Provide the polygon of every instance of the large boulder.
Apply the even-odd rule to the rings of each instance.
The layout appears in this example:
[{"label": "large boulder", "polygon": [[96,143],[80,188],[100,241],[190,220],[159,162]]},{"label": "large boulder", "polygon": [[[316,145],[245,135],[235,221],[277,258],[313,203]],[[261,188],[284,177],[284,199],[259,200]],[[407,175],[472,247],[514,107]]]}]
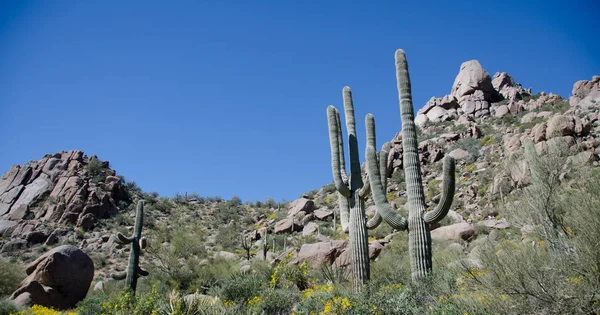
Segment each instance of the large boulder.
[{"label": "large boulder", "polygon": [[549,139],[556,136],[569,136],[573,135],[575,128],[575,124],[573,118],[568,116],[557,114],[550,119],[547,124],[546,135]]},{"label": "large boulder", "polygon": [[294,217],[289,217],[276,222],[274,229],[274,233],[276,234],[291,233],[295,231],[301,231],[303,227],[298,220],[295,220]]},{"label": "large boulder", "polygon": [[302,197],[291,202],[289,206],[288,216],[294,216],[300,212],[311,213],[314,209],[314,201],[311,200],[307,198]]},{"label": "large boulder", "polygon": [[530,94],[520,84],[516,84],[513,78],[505,72],[496,72],[493,77],[492,82],[493,87],[502,98],[507,99],[513,101],[521,99],[524,94],[526,95]]},{"label": "large boulder", "polygon": [[473,225],[466,222],[462,222],[446,226],[443,226],[431,231],[431,238],[434,240],[468,240],[472,238],[476,233],[475,229]]},{"label": "large boulder", "polygon": [[289,262],[290,265],[297,265],[307,261],[311,268],[317,268],[323,265],[331,265],[335,260],[343,251],[348,246],[348,241],[344,240],[334,240],[336,241],[321,242],[302,245],[299,251]]},{"label": "large boulder", "polygon": [[488,102],[492,99],[492,95],[494,91],[490,74],[486,72],[477,60],[470,60],[462,63],[460,66],[460,71],[454,80],[454,84],[452,86],[452,95],[458,100],[458,104],[462,106],[476,91],[481,91],[482,95],[481,100]]},{"label": "large boulder", "polygon": [[80,301],[85,298],[90,287],[94,274],[94,264],[90,257],[78,248],[70,245],[62,245],[47,252],[26,267],[27,278],[22,281],[19,287],[10,297],[17,306],[31,306],[35,304],[62,310],[72,308]]},{"label": "large boulder", "polygon": [[600,106],[600,90],[594,90],[589,93],[586,97],[581,100],[578,104],[581,107],[587,109]]},{"label": "large boulder", "polygon": [[577,105],[593,91],[600,91],[600,76],[593,76],[591,81],[589,80],[580,80],[574,83],[572,91],[572,95],[569,100],[571,106],[575,106]]}]

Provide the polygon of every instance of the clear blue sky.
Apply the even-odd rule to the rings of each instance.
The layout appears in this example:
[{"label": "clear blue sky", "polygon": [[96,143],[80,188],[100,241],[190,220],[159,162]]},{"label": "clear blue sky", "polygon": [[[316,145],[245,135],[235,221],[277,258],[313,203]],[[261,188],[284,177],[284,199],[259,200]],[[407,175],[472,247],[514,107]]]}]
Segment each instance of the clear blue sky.
[{"label": "clear blue sky", "polygon": [[353,89],[358,124],[360,153],[364,159],[364,116],[369,112],[375,114],[379,143],[392,138],[401,128],[394,70],[394,50],[404,48],[410,65],[415,107],[420,109],[430,97],[448,94],[462,62],[477,58],[488,72],[505,71],[534,92],[551,91],[568,98],[573,82],[600,74],[600,2],[596,0],[556,1],[201,1],[44,1],[2,0],[0,6],[0,172],[6,172],[12,165],[40,159],[44,154],[76,149],[109,161],[117,173],[137,182],[143,190],[166,196],[195,191],[204,196],[240,197],[245,200],[295,199],[299,194],[332,182],[326,114],[327,105],[332,104],[341,109],[341,90],[347,84]]}]

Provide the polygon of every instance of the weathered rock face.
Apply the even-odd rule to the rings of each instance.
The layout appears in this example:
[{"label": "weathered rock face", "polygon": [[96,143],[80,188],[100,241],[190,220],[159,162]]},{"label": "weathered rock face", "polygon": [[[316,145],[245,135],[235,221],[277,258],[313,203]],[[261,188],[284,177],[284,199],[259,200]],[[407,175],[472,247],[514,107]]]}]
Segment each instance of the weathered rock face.
[{"label": "weathered rock face", "polygon": [[466,115],[471,115],[478,117],[489,115],[489,104],[492,100],[494,93],[491,77],[483,68],[477,60],[471,60],[461,64],[460,70],[452,86],[451,95],[456,98],[463,111]]},{"label": "weathered rock face", "polygon": [[94,264],[90,257],[78,248],[74,246],[64,245],[53,249],[41,256],[27,267],[26,270],[28,277],[22,281],[19,287],[11,296],[15,304],[21,306],[30,306],[36,304],[61,310],[68,309],[73,307],[86,296],[94,275]]},{"label": "weathered rock face", "polygon": [[311,213],[314,209],[314,202],[311,200],[307,198],[302,197],[291,202],[289,206],[288,216],[293,216],[299,213],[300,212]]},{"label": "weathered rock face", "polygon": [[577,105],[593,91],[600,91],[600,76],[593,76],[592,80],[580,80],[574,83],[572,91],[572,95],[569,100],[571,106],[575,106]]},{"label": "weathered rock face", "polygon": [[343,240],[336,240],[338,241],[322,242],[302,245],[298,253],[292,257],[289,263],[291,265],[297,265],[307,260],[310,268],[317,268],[325,264],[331,265],[347,246],[349,241]]},{"label": "weathered rock face", "polygon": [[493,87],[497,92],[500,95],[505,99],[513,101],[521,99],[524,95],[530,95],[529,91],[525,90],[520,84],[516,84],[513,78],[505,72],[496,72],[493,77],[492,83]]},{"label": "weathered rock face", "polygon": [[[87,230],[93,228],[98,219],[105,218],[117,213],[119,201],[127,200],[127,194],[120,178],[116,177],[114,171],[108,168],[108,162],[102,162],[94,156],[88,158],[80,151],[71,151],[44,156],[40,161],[33,161],[21,166],[15,165],[0,178],[0,219],[16,222],[16,226],[11,228],[12,238],[26,238],[28,232],[43,232],[36,234],[35,241],[43,243],[47,240],[40,239],[44,235],[48,236],[57,225],[70,224],[75,224]],[[49,231],[37,231],[43,227]]]},{"label": "weathered rock face", "polygon": [[425,123],[430,121],[435,123],[436,122],[445,121],[458,118],[458,114],[457,109],[461,108],[460,107],[456,99],[451,95],[446,95],[445,97],[439,98],[432,97],[425,105],[421,110],[419,110],[415,119],[415,123],[420,126],[424,125]]},{"label": "weathered rock face", "polygon": [[467,240],[474,236],[476,232],[474,228],[470,223],[463,222],[445,226],[443,226],[432,231],[431,232],[431,238],[434,240]]}]

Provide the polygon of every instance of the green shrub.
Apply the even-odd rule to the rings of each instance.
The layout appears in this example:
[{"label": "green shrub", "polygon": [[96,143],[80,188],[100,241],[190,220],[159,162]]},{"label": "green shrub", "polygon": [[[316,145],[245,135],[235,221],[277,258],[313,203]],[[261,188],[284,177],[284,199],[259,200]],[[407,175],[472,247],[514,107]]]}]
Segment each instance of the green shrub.
[{"label": "green shrub", "polygon": [[323,187],[323,192],[327,194],[330,194],[335,192],[336,191],[335,184],[333,183],[331,183],[324,186]]},{"label": "green shrub", "polygon": [[258,309],[266,314],[281,315],[291,314],[294,306],[300,299],[300,296],[297,290],[285,290],[267,289],[260,295],[259,299],[251,299],[250,304],[256,303],[255,309]]},{"label": "green shrub", "polygon": [[266,288],[266,282],[262,278],[252,275],[241,273],[235,273],[222,284],[219,294],[222,300],[232,301],[238,304],[246,304],[249,300],[258,295],[260,295],[261,291]]},{"label": "green shrub", "polygon": [[449,151],[451,151],[457,148],[463,149],[464,150],[468,152],[473,158],[472,162],[476,160],[480,155],[480,150],[482,146],[479,140],[475,138],[467,137],[469,138],[462,138],[458,140],[450,146]]},{"label": "green shrub", "polygon": [[9,295],[16,290],[20,283],[26,276],[24,271],[21,266],[15,263],[8,262],[1,258],[0,259],[0,297],[3,296]]},{"label": "green shrub", "polygon": [[0,315],[7,315],[14,314],[20,310],[13,302],[7,299],[0,299]]}]

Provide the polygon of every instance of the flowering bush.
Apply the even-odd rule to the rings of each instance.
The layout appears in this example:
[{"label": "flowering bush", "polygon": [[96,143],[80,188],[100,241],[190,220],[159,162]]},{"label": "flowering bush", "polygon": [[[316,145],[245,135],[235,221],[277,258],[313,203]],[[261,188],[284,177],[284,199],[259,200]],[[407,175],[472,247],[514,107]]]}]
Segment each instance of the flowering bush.
[{"label": "flowering bush", "polygon": [[77,312],[69,311],[70,312],[65,312],[57,311],[50,307],[46,307],[39,305],[34,305],[28,309],[21,311],[17,313],[14,313],[14,315],[77,315]]}]

